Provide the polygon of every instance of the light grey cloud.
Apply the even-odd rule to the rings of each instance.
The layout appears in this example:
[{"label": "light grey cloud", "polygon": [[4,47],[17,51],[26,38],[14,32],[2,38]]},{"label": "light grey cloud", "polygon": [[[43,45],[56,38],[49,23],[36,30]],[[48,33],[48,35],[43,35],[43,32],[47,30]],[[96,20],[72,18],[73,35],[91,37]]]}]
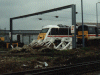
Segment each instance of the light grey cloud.
[{"label": "light grey cloud", "polygon": [[[72,4],[76,4],[76,10],[78,13],[76,16],[76,20],[77,22],[81,22],[81,0],[0,0],[0,26],[2,29],[7,28],[5,29],[10,29],[9,26],[9,19],[13,17],[29,14],[42,11],[55,8],[63,6]],[[21,29],[25,30],[27,29],[29,30],[34,29],[32,30],[37,29],[41,29],[42,26],[49,24],[60,24],[60,23],[64,24],[71,25],[71,9],[65,9],[67,10],[56,11],[54,12],[41,15],[35,16],[30,17],[22,19],[17,19],[13,21],[13,29]],[[96,22],[96,3],[100,1],[98,0],[83,0],[83,8],[84,12],[83,16],[84,18],[84,22]],[[100,12],[99,7],[100,9],[100,4],[98,4],[98,13]],[[58,19],[53,16],[55,16],[58,15],[59,17]],[[42,18],[44,20],[38,20],[38,18]]]}]

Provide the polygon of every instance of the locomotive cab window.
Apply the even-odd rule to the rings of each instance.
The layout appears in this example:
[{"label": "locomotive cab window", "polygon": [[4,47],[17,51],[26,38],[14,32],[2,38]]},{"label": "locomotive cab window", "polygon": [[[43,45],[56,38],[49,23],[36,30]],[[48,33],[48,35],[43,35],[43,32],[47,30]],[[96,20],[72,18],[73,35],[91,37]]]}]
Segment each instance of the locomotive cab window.
[{"label": "locomotive cab window", "polygon": [[40,33],[48,33],[46,32],[50,29],[48,28],[44,28],[46,29],[42,29]]},{"label": "locomotive cab window", "polygon": [[50,33],[49,32],[49,36],[51,34],[52,35],[58,35],[58,28],[52,28]]},{"label": "locomotive cab window", "polygon": [[[88,30],[88,26],[84,25],[84,31],[87,31]],[[79,26],[78,31],[82,31],[82,26],[83,25]]]},{"label": "locomotive cab window", "polygon": [[98,31],[96,26],[95,29],[96,36],[98,36]]},{"label": "locomotive cab window", "polygon": [[89,27],[88,29],[88,33],[91,34],[95,34],[96,32],[95,33],[95,28],[93,27]]},{"label": "locomotive cab window", "polygon": [[98,29],[98,34],[100,34],[100,29]]},{"label": "locomotive cab window", "polygon": [[59,33],[57,34],[62,35],[68,35],[68,28],[59,28]]},{"label": "locomotive cab window", "polygon": [[[71,30],[71,28],[69,28],[69,35],[72,35]],[[76,32],[77,34],[77,31]]]},{"label": "locomotive cab window", "polygon": [[48,34],[51,35],[69,35],[67,34],[71,35],[70,28],[68,32],[68,28],[52,28],[50,33]]},{"label": "locomotive cab window", "polygon": [[97,32],[97,27],[95,27],[95,31],[97,34],[98,30]]}]

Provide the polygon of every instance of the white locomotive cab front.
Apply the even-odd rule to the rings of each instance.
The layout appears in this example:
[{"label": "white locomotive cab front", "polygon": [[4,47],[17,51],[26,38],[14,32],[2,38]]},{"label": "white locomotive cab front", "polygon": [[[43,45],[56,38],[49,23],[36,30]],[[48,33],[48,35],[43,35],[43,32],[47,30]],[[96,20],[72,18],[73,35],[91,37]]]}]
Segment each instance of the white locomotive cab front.
[{"label": "white locomotive cab front", "polygon": [[48,34],[50,30],[50,28],[43,28],[40,32],[37,39],[39,40],[43,40],[46,39]]}]

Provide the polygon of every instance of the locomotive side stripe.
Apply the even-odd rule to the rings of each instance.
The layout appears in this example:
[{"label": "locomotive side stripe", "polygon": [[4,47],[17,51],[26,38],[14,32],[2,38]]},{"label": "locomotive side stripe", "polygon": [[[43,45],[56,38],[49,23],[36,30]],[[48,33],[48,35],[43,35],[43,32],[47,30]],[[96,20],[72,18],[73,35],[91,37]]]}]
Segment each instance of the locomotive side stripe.
[{"label": "locomotive side stripe", "polygon": [[[92,34],[87,36],[97,36],[94,34],[95,35]],[[98,36],[100,36],[99,34]]]},{"label": "locomotive side stripe", "polygon": [[[65,36],[61,36],[63,35],[59,36],[61,35],[57,36],[49,35],[46,37],[72,37],[72,35],[68,36],[69,35]],[[91,34],[87,36],[97,36],[94,34],[95,35]],[[100,36],[99,34],[98,36]],[[77,36],[77,35],[76,34],[76,36]]]},{"label": "locomotive side stripe", "polygon": [[58,35],[59,36],[48,35],[48,37],[72,37],[72,35],[68,36],[69,35],[66,36],[62,35],[64,36],[60,35],[62,36]]}]

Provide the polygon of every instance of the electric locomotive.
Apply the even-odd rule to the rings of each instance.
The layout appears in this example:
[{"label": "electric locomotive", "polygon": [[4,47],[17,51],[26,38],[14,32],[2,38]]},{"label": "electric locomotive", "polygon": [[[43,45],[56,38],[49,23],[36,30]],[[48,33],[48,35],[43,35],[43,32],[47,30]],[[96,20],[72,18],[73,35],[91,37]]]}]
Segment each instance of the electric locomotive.
[{"label": "electric locomotive", "polygon": [[[86,46],[95,44],[96,46],[99,42],[100,38],[100,28],[96,28],[98,27],[95,25],[84,25],[84,34],[85,44]],[[82,26],[81,24],[78,28],[78,33],[77,38],[78,40],[78,44],[82,44]]]},{"label": "electric locomotive", "polygon": [[62,38],[71,38],[72,36],[71,32],[71,28],[69,26],[60,24],[58,25],[50,25],[44,26],[39,34],[37,39],[40,40],[40,39],[43,40],[47,40],[48,42],[51,38],[58,39],[54,41],[57,43],[60,43]]}]

